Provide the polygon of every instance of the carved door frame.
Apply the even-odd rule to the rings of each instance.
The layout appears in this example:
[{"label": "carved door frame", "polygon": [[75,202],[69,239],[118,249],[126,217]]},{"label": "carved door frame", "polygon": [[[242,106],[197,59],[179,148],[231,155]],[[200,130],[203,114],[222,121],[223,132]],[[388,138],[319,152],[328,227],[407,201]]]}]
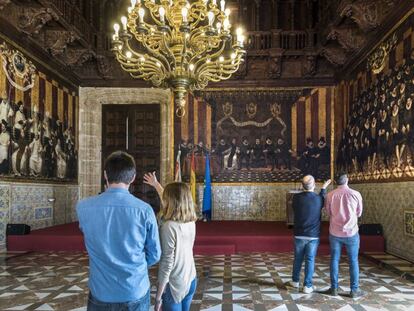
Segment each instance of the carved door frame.
[{"label": "carved door frame", "polygon": [[173,134],[173,125],[174,113],[171,92],[168,90],[149,88],[80,88],[80,94],[79,141],[79,180],[82,198],[89,196],[95,195],[100,192],[101,182],[102,126],[102,105],[146,104],[152,104],[156,103],[160,105],[161,115],[161,138],[160,136],[161,143],[160,180],[163,185],[173,180],[174,159]]}]

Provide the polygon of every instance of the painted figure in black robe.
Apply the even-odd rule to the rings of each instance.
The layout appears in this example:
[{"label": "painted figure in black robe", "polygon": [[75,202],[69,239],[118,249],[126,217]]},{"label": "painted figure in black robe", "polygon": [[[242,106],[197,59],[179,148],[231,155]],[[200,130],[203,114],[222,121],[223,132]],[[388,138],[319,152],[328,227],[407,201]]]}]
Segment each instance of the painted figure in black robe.
[{"label": "painted figure in black robe", "polygon": [[208,151],[206,147],[205,147],[203,142],[201,141],[195,146],[194,150],[195,148],[195,155],[202,156],[204,156]]},{"label": "painted figure in black robe", "polygon": [[239,147],[238,154],[238,169],[241,170],[243,166],[243,164],[245,164],[247,169],[250,170],[252,148],[249,143],[247,137],[243,137],[241,146]]},{"label": "painted figure in black robe", "polygon": [[44,164],[45,176],[50,178],[55,177],[56,168],[57,162],[56,164],[55,147],[54,143],[53,138],[48,140],[48,144],[44,146],[45,153],[44,154]]},{"label": "painted figure in black robe", "polygon": [[320,154],[319,161],[319,165],[329,165],[330,163],[330,149],[327,144],[326,141],[325,137],[321,137],[319,140],[318,144],[319,154]]},{"label": "painted figure in black robe", "polygon": [[378,152],[383,158],[383,162],[386,168],[389,168],[389,158],[391,154],[390,149],[391,151],[390,144],[390,131],[389,133],[390,128],[387,111],[381,108],[380,113],[380,122],[378,136]]},{"label": "painted figure in black robe", "polygon": [[233,138],[230,145],[230,154],[228,160],[227,166],[228,168],[232,168],[233,166],[233,162],[235,154],[236,156],[237,148],[237,139],[235,138]]},{"label": "painted figure in black robe", "polygon": [[397,166],[400,167],[401,163],[401,153],[400,155],[401,150],[401,146],[403,143],[403,137],[401,132],[400,121],[399,108],[398,104],[394,103],[392,106],[392,109],[390,119],[390,123],[392,142],[392,146],[395,151],[395,153],[397,160]]},{"label": "painted figure in black robe", "polygon": [[271,170],[273,171],[275,168],[275,146],[271,138],[269,136],[266,140],[263,153],[264,151],[266,166],[272,165],[271,166]]},{"label": "painted figure in black robe", "polygon": [[287,144],[282,138],[279,138],[277,142],[276,149],[275,154],[276,152],[276,164],[278,169],[280,169],[280,161],[284,164],[287,169],[291,170],[291,157],[292,151]]},{"label": "painted figure in black robe", "polygon": [[221,138],[216,148],[215,152],[219,158],[220,169],[224,169],[224,157],[228,151],[229,147],[224,138]]},{"label": "painted figure in black robe", "polygon": [[370,143],[370,149],[371,149],[370,153],[371,161],[371,170],[375,171],[375,166],[377,153],[378,147],[378,124],[377,119],[374,114],[372,118],[370,126],[370,137],[369,135]]},{"label": "painted figure in black robe", "polygon": [[253,167],[258,168],[263,166],[264,158],[264,149],[262,144],[260,138],[256,138],[255,141],[255,143],[253,147],[253,157],[252,161]]},{"label": "painted figure in black robe", "polygon": [[316,165],[316,159],[318,154],[313,142],[312,138],[308,138],[307,137],[305,150],[303,151],[301,157],[299,161],[300,170],[301,170],[303,174],[311,174],[315,177],[314,173]]},{"label": "painted figure in black robe", "polygon": [[413,103],[411,97],[408,97],[405,102],[404,106],[401,110],[401,130],[403,138],[403,146],[401,152],[401,157],[404,149],[408,149],[406,153],[408,158],[408,152],[410,153],[410,157],[413,158],[414,145],[413,124],[414,118],[412,105]]}]

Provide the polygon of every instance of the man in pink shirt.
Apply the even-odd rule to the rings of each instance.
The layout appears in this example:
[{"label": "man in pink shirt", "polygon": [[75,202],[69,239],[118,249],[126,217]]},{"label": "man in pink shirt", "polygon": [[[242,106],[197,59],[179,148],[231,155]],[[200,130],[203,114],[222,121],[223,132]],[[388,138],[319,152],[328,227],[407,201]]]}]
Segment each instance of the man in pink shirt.
[{"label": "man in pink shirt", "polygon": [[330,268],[331,288],[323,293],[335,296],[338,294],[338,269],[342,246],[346,247],[349,262],[350,278],[350,295],[353,299],[364,295],[364,293],[359,287],[359,270],[358,257],[360,242],[358,223],[358,219],[362,214],[363,207],[362,204],[362,197],[360,193],[348,187],[348,178],[346,174],[340,174],[336,181],[338,187],[327,195],[325,202],[325,208],[330,220],[329,238],[330,240],[331,257]]}]

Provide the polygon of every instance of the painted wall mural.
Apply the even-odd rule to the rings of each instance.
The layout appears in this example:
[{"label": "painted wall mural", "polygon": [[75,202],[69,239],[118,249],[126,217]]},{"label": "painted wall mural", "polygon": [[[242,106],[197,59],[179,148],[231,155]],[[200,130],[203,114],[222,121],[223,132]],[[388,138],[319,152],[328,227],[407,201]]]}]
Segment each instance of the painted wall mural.
[{"label": "painted wall mural", "polygon": [[221,92],[209,91],[201,93],[198,97],[189,99],[189,116],[176,121],[175,143],[176,155],[179,150],[184,179],[189,179],[191,154],[195,153],[195,163],[197,179],[202,181],[204,177],[205,155],[210,153],[213,182],[230,183],[260,183],[297,181],[305,174],[311,174],[321,180],[330,177],[331,149],[330,137],[331,103],[332,93],[331,89],[316,89],[314,90],[282,91],[225,91]]},{"label": "painted wall mural", "polygon": [[0,45],[0,176],[20,179],[58,181],[77,181],[77,140],[78,96],[76,91],[71,91],[52,80],[37,70],[34,64],[21,53],[4,43]]},{"label": "painted wall mural", "polygon": [[367,63],[368,69],[360,68],[355,75],[355,80],[340,82],[337,103],[345,109],[339,113],[345,115],[341,137],[338,140],[338,144],[336,160],[336,170],[348,171],[352,181],[357,182],[385,180],[409,180],[414,179],[414,110],[413,106],[414,94],[414,53],[413,48],[414,36],[411,25],[411,18],[394,33],[384,43],[392,39],[389,52],[382,61],[381,72],[372,67],[372,61]]}]

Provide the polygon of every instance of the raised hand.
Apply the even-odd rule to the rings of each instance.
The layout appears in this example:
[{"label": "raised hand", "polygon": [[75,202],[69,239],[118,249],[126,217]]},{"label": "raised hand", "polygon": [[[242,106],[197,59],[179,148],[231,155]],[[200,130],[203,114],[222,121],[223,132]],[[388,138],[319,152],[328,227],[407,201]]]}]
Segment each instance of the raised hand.
[{"label": "raised hand", "polygon": [[152,172],[154,173],[148,173],[144,175],[143,179],[144,183],[149,185],[155,188],[159,185],[159,183],[156,176],[156,172]]},{"label": "raised hand", "polygon": [[322,189],[325,189],[331,184],[332,180],[330,179],[329,179],[322,185]]}]

